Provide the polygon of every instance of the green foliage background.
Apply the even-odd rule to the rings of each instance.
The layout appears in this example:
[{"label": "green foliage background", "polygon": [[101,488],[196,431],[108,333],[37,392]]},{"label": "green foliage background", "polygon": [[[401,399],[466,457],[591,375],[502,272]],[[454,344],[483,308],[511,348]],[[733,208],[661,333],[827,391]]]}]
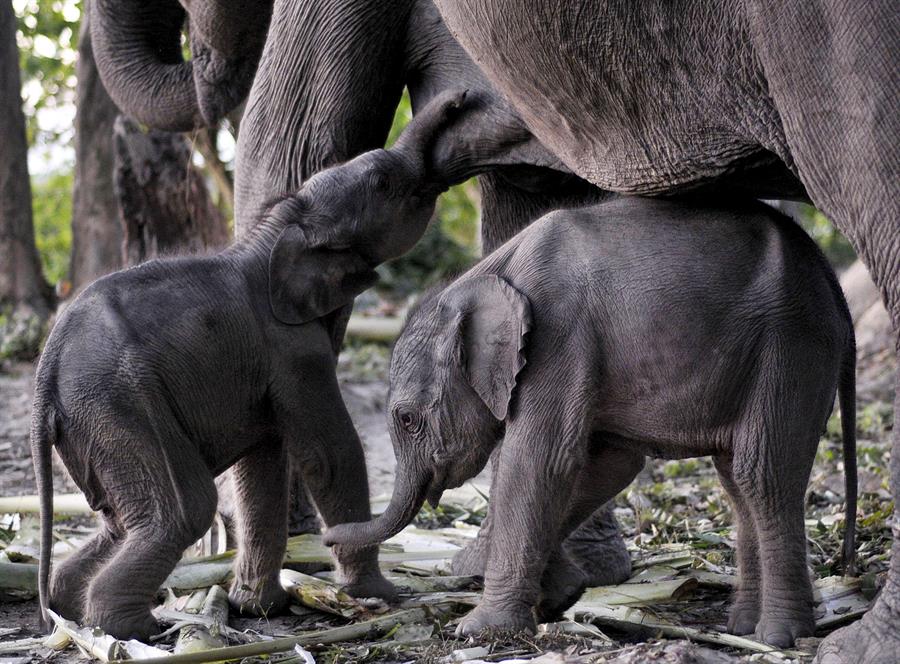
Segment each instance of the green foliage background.
[{"label": "green foliage background", "polygon": [[60,172],[41,178],[32,178],[33,210],[37,247],[40,253],[45,276],[50,283],[57,283],[67,278],[69,270],[72,236],[71,230],[73,174],[69,172]]}]

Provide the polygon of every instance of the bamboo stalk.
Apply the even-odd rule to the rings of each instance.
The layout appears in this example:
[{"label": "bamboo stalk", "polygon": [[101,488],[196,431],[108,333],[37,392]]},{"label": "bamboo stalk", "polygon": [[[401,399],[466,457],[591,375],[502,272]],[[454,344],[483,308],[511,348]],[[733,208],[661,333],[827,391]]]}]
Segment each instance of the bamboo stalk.
[{"label": "bamboo stalk", "polygon": [[10,563],[0,562],[0,594],[9,594],[21,599],[28,599],[36,595],[37,591],[38,565],[29,563]]},{"label": "bamboo stalk", "polygon": [[[83,494],[55,494],[53,510],[55,514],[89,515],[94,513],[88,504]],[[23,514],[40,512],[38,495],[22,495],[24,496],[0,497],[0,514],[16,513]]]},{"label": "bamboo stalk", "polygon": [[325,580],[288,569],[282,569],[280,573],[280,584],[289,594],[303,605],[316,610],[349,619],[355,619],[370,612],[362,604],[335,585]]},{"label": "bamboo stalk", "polygon": [[[168,653],[162,650],[135,640],[120,641],[98,629],[78,626],[75,622],[64,619],[48,608],[48,613],[58,630],[62,632],[82,650],[102,662],[119,661],[129,659],[168,659]],[[63,649],[67,644],[66,639],[51,638],[56,649]]]},{"label": "bamboo stalk", "polygon": [[[292,637],[285,637],[267,641],[222,648],[206,651],[143,659],[143,664],[195,664],[233,660],[288,651],[293,649],[295,645],[307,646],[326,645],[363,638],[373,633],[384,633],[398,625],[427,620],[429,614],[423,609],[412,609],[380,617],[364,622],[329,629]],[[440,608],[447,611],[450,606]]]},{"label": "bamboo stalk", "polygon": [[763,653],[778,652],[796,658],[804,655],[796,650],[779,649],[749,638],[677,625],[652,615],[638,608],[621,606],[615,607],[598,605],[585,612],[576,612],[576,616],[580,613],[582,618],[588,619],[592,622],[630,631],[638,631],[651,630],[667,636],[701,641]]},{"label": "bamboo stalk", "polygon": [[227,583],[232,577],[232,563],[230,559],[216,562],[192,562],[178,565],[164,582],[162,587],[183,590],[203,588]]},{"label": "bamboo stalk", "polygon": [[41,646],[44,641],[44,637],[35,637],[33,638],[27,638],[0,643],[0,654],[5,654],[24,653]]},{"label": "bamboo stalk", "polygon": [[590,611],[593,606],[644,605],[681,598],[695,589],[698,585],[698,580],[687,576],[674,579],[644,583],[628,583],[612,586],[588,588],[571,610]]},{"label": "bamboo stalk", "polygon": [[476,581],[474,576],[440,576],[418,577],[406,575],[397,575],[387,577],[397,588],[400,593],[420,593],[453,592],[469,589]]},{"label": "bamboo stalk", "polygon": [[227,625],[228,617],[228,595],[221,586],[214,585],[207,591],[199,591],[193,595],[186,608],[186,612],[199,614],[206,618],[210,619],[211,625],[202,625],[196,624],[183,627],[180,632],[174,651],[176,655],[184,653],[198,652],[223,647],[227,643],[220,633],[220,626]]},{"label": "bamboo stalk", "polygon": [[347,336],[363,340],[381,342],[391,342],[399,336],[403,321],[398,317],[365,317],[353,315],[349,319],[346,332]]}]

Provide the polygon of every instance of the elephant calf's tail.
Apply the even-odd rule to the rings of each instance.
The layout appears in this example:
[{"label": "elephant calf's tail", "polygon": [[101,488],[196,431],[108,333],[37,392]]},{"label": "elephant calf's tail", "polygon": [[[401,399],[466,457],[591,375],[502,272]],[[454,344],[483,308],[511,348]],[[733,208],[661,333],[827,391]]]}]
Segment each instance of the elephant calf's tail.
[{"label": "elephant calf's tail", "polygon": [[851,336],[850,346],[841,364],[838,387],[839,401],[842,425],[843,455],[845,478],[845,506],[846,510],[845,531],[842,551],[844,574],[848,576],[854,575],[856,558],[855,537],[858,487],[857,474],[856,437],[856,358],[855,342]]},{"label": "elephant calf's tail", "polygon": [[53,506],[53,485],[51,451],[55,443],[57,429],[55,411],[44,394],[36,393],[33,407],[31,429],[31,447],[37,490],[39,495],[41,532],[38,587],[42,626],[47,630],[51,626],[47,611],[49,597],[48,595],[52,540]]}]

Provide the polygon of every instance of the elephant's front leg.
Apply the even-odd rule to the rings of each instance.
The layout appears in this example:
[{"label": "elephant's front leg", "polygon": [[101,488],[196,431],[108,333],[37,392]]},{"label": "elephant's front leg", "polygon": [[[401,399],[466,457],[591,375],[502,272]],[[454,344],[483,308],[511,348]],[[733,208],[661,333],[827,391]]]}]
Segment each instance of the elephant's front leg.
[{"label": "elephant's front leg", "polygon": [[285,451],[280,441],[274,440],[270,444],[262,445],[240,460],[232,469],[237,522],[238,552],[234,579],[228,596],[235,611],[256,615],[264,615],[282,610],[287,606],[290,598],[280,585],[279,576],[285,552],[287,533],[287,507],[288,493]]},{"label": "elephant's front leg", "polygon": [[[536,610],[539,623],[555,620],[579,598],[585,587],[593,585],[593,578],[585,568],[586,564],[594,563],[594,568],[617,569],[623,577],[615,582],[624,581],[631,569],[630,558],[612,514],[612,499],[629,484],[644,466],[645,456],[624,447],[616,447],[599,440],[591,444],[595,449],[587,457],[578,473],[561,532],[562,544],[551,556],[542,578],[542,591]],[[609,533],[609,527],[597,520],[605,510],[612,522],[614,541],[621,546],[621,555],[617,547],[611,549],[612,560],[604,560],[602,556],[608,552],[595,545],[587,549],[586,560],[573,559],[570,547],[573,533],[584,532],[595,543],[596,538]],[[599,556],[600,560],[594,560],[592,556]]]},{"label": "elephant's front leg", "polygon": [[[371,519],[366,467],[363,449],[343,402],[337,393],[336,401],[329,406],[327,414],[322,410],[315,431],[309,431],[309,442],[298,450],[304,479],[312,497],[327,527],[346,522],[363,522]],[[340,545],[333,548],[338,565],[339,576],[350,594],[357,597],[378,597],[391,601],[396,601],[396,589],[382,575],[378,566],[378,546],[358,548]]]},{"label": "elephant's front leg", "polygon": [[485,573],[485,588],[482,602],[460,622],[456,633],[461,636],[474,636],[488,628],[516,630],[535,630],[535,622],[532,610],[540,595],[542,573],[551,554],[559,544],[560,532],[572,490],[571,478],[567,477],[557,450],[548,448],[559,438],[552,432],[560,430],[547,424],[531,420],[511,424],[501,450],[493,497],[494,521],[490,553]]}]

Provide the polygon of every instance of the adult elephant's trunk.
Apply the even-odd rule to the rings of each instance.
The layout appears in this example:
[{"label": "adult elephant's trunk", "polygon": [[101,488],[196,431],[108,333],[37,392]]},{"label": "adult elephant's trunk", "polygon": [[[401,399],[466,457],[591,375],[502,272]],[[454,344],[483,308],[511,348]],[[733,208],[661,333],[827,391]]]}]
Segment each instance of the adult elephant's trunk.
[{"label": "adult elephant's trunk", "polygon": [[398,473],[390,503],[383,514],[369,522],[340,524],[328,529],[324,536],[324,543],[329,546],[336,545],[366,546],[382,542],[396,534],[412,521],[424,502],[427,489],[432,478],[430,471],[420,472],[409,470],[409,464],[405,464],[401,461],[398,465]]},{"label": "adult elephant's trunk", "polygon": [[95,58],[101,78],[112,99],[120,109],[140,122],[153,127],[173,131],[186,131],[205,124],[197,100],[191,62],[185,62],[182,56],[181,30],[185,17],[183,8],[176,1],[145,2],[141,0],[91,0],[90,25]]}]

